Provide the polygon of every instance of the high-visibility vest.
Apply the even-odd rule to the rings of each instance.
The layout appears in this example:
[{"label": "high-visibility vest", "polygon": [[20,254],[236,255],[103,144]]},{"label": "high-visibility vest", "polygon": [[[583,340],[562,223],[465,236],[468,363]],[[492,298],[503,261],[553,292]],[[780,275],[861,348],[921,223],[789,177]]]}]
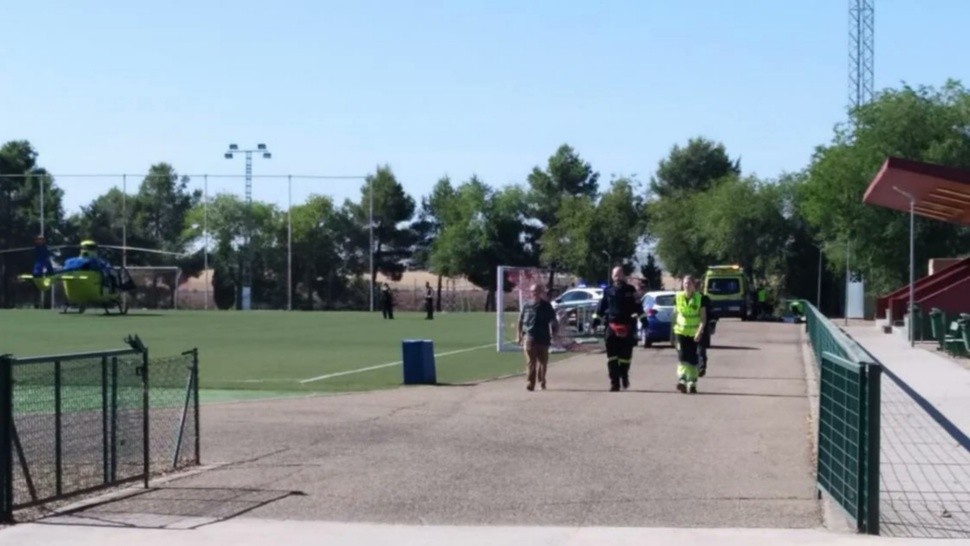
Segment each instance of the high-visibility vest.
[{"label": "high-visibility vest", "polygon": [[701,294],[699,292],[695,292],[692,297],[688,299],[685,292],[678,292],[675,297],[676,321],[673,332],[677,335],[691,336],[695,336],[700,324]]}]

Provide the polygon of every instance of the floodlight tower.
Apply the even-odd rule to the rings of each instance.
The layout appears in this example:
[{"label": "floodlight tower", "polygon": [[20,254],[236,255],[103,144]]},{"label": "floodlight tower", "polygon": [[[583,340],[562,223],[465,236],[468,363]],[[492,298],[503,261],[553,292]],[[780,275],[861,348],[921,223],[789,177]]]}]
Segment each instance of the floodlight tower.
[{"label": "floodlight tower", "polygon": [[246,203],[245,234],[245,244],[246,248],[242,274],[242,297],[241,308],[248,311],[251,307],[251,292],[252,282],[253,254],[251,243],[253,228],[252,199],[252,153],[260,153],[264,159],[271,159],[271,154],[265,144],[261,143],[254,149],[240,150],[236,144],[231,144],[223,156],[227,159],[232,159],[236,153],[243,153],[245,157],[245,197]]},{"label": "floodlight tower", "polygon": [[874,0],[849,0],[849,97],[850,107],[854,108],[865,104],[871,100],[873,95],[874,67]]}]

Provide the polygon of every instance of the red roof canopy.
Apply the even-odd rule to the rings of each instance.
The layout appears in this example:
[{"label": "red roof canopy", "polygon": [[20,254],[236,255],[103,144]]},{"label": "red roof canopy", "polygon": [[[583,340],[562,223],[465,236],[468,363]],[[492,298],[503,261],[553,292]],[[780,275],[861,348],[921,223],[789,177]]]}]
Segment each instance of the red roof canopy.
[{"label": "red roof canopy", "polygon": [[867,204],[877,205],[905,212],[910,211],[910,199],[897,190],[911,194],[915,202],[914,213],[925,217],[947,222],[970,226],[970,171],[966,170],[898,158],[890,157],[884,163],[866,191],[862,201]]}]

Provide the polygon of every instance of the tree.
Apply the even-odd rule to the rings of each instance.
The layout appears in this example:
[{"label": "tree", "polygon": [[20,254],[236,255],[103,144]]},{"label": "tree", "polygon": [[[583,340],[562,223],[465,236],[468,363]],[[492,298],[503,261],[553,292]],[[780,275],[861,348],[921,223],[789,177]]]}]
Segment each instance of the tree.
[{"label": "tree", "polygon": [[689,274],[697,275],[702,273],[717,260],[704,250],[703,235],[700,230],[700,221],[699,210],[702,194],[688,194],[678,199],[660,199],[649,204],[649,237],[655,241],[655,252],[670,273],[677,278]]},{"label": "tree", "polygon": [[134,204],[134,210],[132,226],[133,230],[156,249],[172,252],[183,252],[185,248],[185,241],[182,237],[189,211],[201,201],[201,191],[197,190],[191,192],[187,190],[189,177],[179,177],[173,167],[166,163],[159,163],[151,166],[148,173],[140,185]]},{"label": "tree", "polygon": [[559,206],[559,201],[562,196],[580,196],[593,197],[597,194],[599,173],[594,171],[589,163],[584,161],[568,144],[562,144],[548,160],[546,171],[535,167],[528,177],[529,193],[529,202],[534,218],[547,227],[554,223]]},{"label": "tree", "polygon": [[305,204],[292,207],[292,242],[294,284],[302,279],[302,290],[299,290],[306,298],[303,308],[314,309],[313,299],[314,293],[321,299],[325,308],[333,308],[342,291],[346,288],[345,279],[348,273],[339,255],[340,222],[338,218],[339,212],[335,207],[331,198],[318,195],[311,195]]},{"label": "tree", "polygon": [[657,170],[650,183],[651,200],[646,206],[648,217],[647,229],[651,240],[656,241],[655,251],[670,272],[676,276],[702,273],[716,258],[709,252],[704,250],[704,236],[700,231],[702,219],[698,216],[702,206],[699,196],[714,187],[720,180],[740,174],[740,160],[731,160],[723,145],[703,138],[692,138],[685,147],[675,145],[666,158],[659,162]]},{"label": "tree", "polygon": [[779,186],[750,177],[743,178],[732,176],[721,181],[709,190],[696,196],[698,230],[704,252],[718,262],[736,263],[741,265],[749,276],[761,283],[766,282],[769,277],[777,277],[783,270],[783,250],[791,236],[790,227],[783,214],[783,195]]},{"label": "tree", "polygon": [[541,262],[546,265],[558,264],[585,279],[591,280],[602,279],[608,282],[606,273],[612,265],[630,260],[635,252],[636,246],[643,232],[640,220],[642,204],[640,199],[634,193],[631,179],[621,178],[613,181],[610,190],[597,200],[586,196],[567,196],[563,198],[554,224],[547,229],[540,241],[542,250]]},{"label": "tree", "polygon": [[[245,244],[247,205],[241,198],[232,194],[217,194],[208,204],[208,226],[212,245],[210,265],[220,277],[220,289],[234,288],[237,307],[241,307],[242,301],[241,293],[242,285],[241,271],[242,261],[245,257]],[[279,234],[284,228],[284,218],[275,205],[254,201],[252,205],[253,235],[251,242],[253,250],[253,301],[266,305],[277,307],[281,306],[285,295],[285,248],[280,247]],[[186,215],[186,228],[182,238],[188,241],[197,243],[201,241],[203,225],[204,204],[198,204]]]},{"label": "tree", "polygon": [[602,195],[597,205],[594,235],[594,247],[606,251],[614,263],[609,265],[630,262],[635,254],[637,245],[644,233],[644,225],[640,220],[644,210],[642,198],[634,193],[634,181],[628,178],[619,178],[611,182],[610,190]]},{"label": "tree", "polygon": [[[38,153],[27,140],[6,142],[0,149],[0,249],[11,249],[32,246],[34,237],[41,232],[40,211],[40,195],[42,187],[44,194],[44,232],[51,244],[63,242],[64,235],[61,228],[64,217],[62,203],[63,192],[56,186],[53,179],[37,162]],[[13,290],[17,275],[30,269],[33,258],[30,252],[0,253],[0,307],[13,306]]]},{"label": "tree", "polygon": [[606,258],[602,253],[604,249],[595,249],[597,205],[594,198],[587,196],[565,196],[561,199],[556,222],[547,228],[539,241],[541,248],[540,260],[543,265],[548,266],[556,265],[583,278],[593,280],[601,278],[603,272],[609,265]]},{"label": "tree", "polygon": [[525,230],[526,194],[520,187],[512,186],[496,191],[474,176],[456,189],[454,196],[445,207],[441,216],[443,227],[440,235],[431,245],[431,264],[434,271],[447,276],[465,275],[471,282],[487,290],[486,310],[494,309],[494,295],[497,285],[497,266],[502,265],[534,265],[534,258],[523,244]]},{"label": "tree", "polygon": [[[414,215],[416,206],[413,198],[406,193],[388,165],[377,167],[376,173],[367,176],[365,183],[361,188],[361,200],[353,209],[356,216],[365,227],[373,222],[374,246],[371,250],[374,254],[374,269],[370,273],[371,288],[376,287],[376,276],[378,272],[399,280],[405,268],[400,261],[410,256],[415,239],[413,232],[402,224],[411,220]],[[371,191],[373,192],[373,218],[370,213]]]},{"label": "tree", "polygon": [[[446,206],[455,193],[449,178],[446,176],[438,180],[429,196],[422,199],[422,204],[418,218],[411,226],[416,242],[412,256],[412,266],[427,268],[430,263],[430,257],[432,242],[440,235],[443,225],[441,218]],[[442,276],[439,272],[437,276],[437,289],[436,310],[440,312],[442,303]]]},{"label": "tree", "polygon": [[[112,188],[106,193],[99,196],[87,205],[81,207],[81,211],[70,220],[77,225],[78,234],[82,237],[92,239],[103,245],[121,245],[123,241],[122,235],[123,215],[125,197],[120,189]],[[134,231],[128,231],[129,245],[134,246],[143,246],[147,242],[140,239],[138,233]]]},{"label": "tree", "polygon": [[[881,164],[890,155],[908,159],[964,168],[970,167],[970,139],[966,131],[970,124],[970,94],[960,83],[950,80],[940,89],[904,86],[899,89],[883,91],[870,102],[850,112],[850,123],[837,127],[831,143],[817,149],[806,171],[806,182],[799,188],[798,206],[809,226],[825,245],[829,264],[835,268],[844,263],[846,247],[851,249],[853,267],[865,276],[868,289],[876,293],[895,289],[908,279],[908,214],[862,203],[863,193]],[[930,257],[953,256],[970,251],[970,230],[946,223],[917,217],[915,235],[917,278],[925,273],[927,261]]]},{"label": "tree", "polygon": [[640,272],[645,281],[648,290],[659,290],[663,288],[662,271],[657,265],[654,257],[652,253],[648,253],[645,263],[641,266]]},{"label": "tree", "polygon": [[741,175],[740,159],[731,160],[723,144],[714,142],[703,137],[691,138],[685,147],[675,145],[666,158],[660,161],[655,176],[651,179],[650,188],[653,195],[660,199],[677,197],[707,190],[718,180],[730,175]]},{"label": "tree", "polygon": [[[545,171],[535,167],[528,177],[529,191],[527,195],[529,215],[534,222],[526,226],[526,244],[532,252],[539,256],[542,252],[541,241],[546,230],[552,228],[557,220],[563,200],[571,197],[595,199],[598,192],[598,184],[599,174],[567,144],[562,144],[548,160]],[[549,285],[553,283],[555,271],[561,264],[553,259],[546,264],[550,266]]]}]

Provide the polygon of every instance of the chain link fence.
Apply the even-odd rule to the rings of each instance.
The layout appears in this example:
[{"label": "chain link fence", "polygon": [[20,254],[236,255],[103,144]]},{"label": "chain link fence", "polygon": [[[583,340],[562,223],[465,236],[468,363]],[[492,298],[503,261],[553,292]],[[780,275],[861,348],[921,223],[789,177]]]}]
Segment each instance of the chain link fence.
[{"label": "chain link fence", "polygon": [[198,412],[198,353],[195,349],[176,356],[153,359],[136,336],[130,341],[133,348],[95,352],[21,358],[8,355],[0,356],[0,521],[13,521],[13,510],[39,505],[131,481],[144,480],[147,488],[149,477],[200,463],[200,446]]},{"label": "chain link fence", "polygon": [[842,332],[814,306],[806,301],[802,303],[806,311],[806,327],[816,359],[819,378],[819,397],[818,450],[816,480],[819,491],[825,491],[855,521],[858,532],[879,535],[881,380],[881,365],[866,354],[864,350]]}]

